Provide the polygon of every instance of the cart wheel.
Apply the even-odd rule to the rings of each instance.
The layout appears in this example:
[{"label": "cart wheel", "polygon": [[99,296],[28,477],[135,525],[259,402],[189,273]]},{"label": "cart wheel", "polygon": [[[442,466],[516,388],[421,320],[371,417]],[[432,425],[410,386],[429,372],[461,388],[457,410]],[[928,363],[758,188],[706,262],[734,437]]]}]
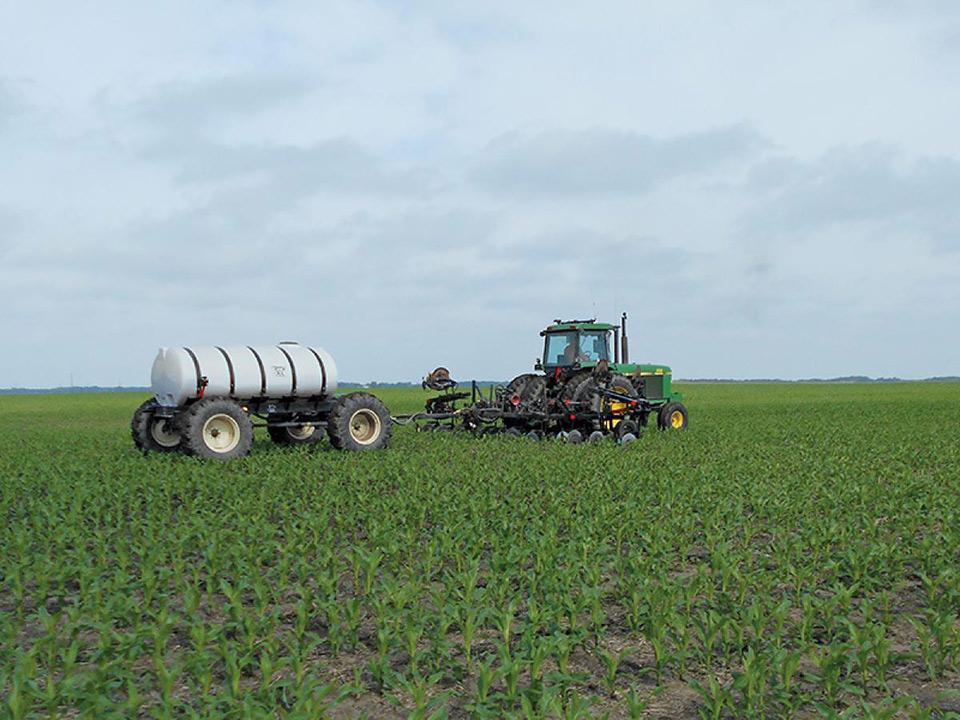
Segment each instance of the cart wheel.
[{"label": "cart wheel", "polygon": [[591,443],[597,443],[601,441],[605,438],[605,434],[599,430],[595,430],[589,435],[588,440]]},{"label": "cart wheel", "polygon": [[537,441],[541,441],[541,434],[536,430],[531,430],[526,433],[525,437],[531,440]]},{"label": "cart wheel", "polygon": [[181,440],[181,434],[170,418],[155,418],[154,413],[157,403],[153,398],[144,402],[135,412],[131,422],[131,433],[135,446],[144,452],[170,452],[180,450]]},{"label": "cart wheel", "polygon": [[583,437],[582,433],[578,430],[573,430],[568,433],[566,440],[568,444],[581,444],[583,441]]},{"label": "cart wheel", "polygon": [[630,444],[636,441],[637,437],[632,433],[626,433],[621,436],[619,440],[619,444],[625,446]]},{"label": "cart wheel", "polygon": [[204,458],[228,459],[243,456],[249,453],[253,438],[253,428],[249,417],[235,401],[223,398],[214,398],[200,401],[191,406],[181,422],[184,450],[191,455]]},{"label": "cart wheel", "polygon": [[671,429],[678,430],[685,429],[688,424],[688,419],[687,410],[683,404],[678,402],[670,402],[663,406],[658,414],[658,424],[661,429]]},{"label": "cart wheel", "polygon": [[368,393],[358,392],[344,395],[339,397],[328,417],[327,428],[331,443],[337,449],[354,451],[385,448],[389,443],[392,432],[390,415],[384,403],[378,398]]},{"label": "cart wheel", "polygon": [[[270,437],[276,444],[294,445],[313,444],[321,441],[325,435],[325,431],[322,425],[317,424],[313,424],[296,427],[276,427],[268,424],[267,430]],[[288,421],[292,418],[286,417],[281,421]]]}]

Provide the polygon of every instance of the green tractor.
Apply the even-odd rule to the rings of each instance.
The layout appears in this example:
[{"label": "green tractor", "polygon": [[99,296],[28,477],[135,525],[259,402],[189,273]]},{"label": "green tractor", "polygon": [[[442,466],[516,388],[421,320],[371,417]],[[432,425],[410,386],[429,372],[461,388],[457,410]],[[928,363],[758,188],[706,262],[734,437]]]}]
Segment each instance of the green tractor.
[{"label": "green tractor", "polygon": [[637,364],[629,361],[626,327],[627,316],[624,312],[619,326],[590,320],[557,320],[540,333],[544,338],[544,350],[534,369],[539,372],[520,375],[510,382],[502,395],[506,422],[522,428],[525,415],[546,412],[555,417],[570,409],[570,426],[576,425],[577,412],[588,408],[604,429],[620,435],[639,430],[635,425],[647,425],[650,414],[655,414],[660,429],[684,429],[688,423],[687,411],[682,402],[682,393],[672,390],[670,367],[660,364]]}]

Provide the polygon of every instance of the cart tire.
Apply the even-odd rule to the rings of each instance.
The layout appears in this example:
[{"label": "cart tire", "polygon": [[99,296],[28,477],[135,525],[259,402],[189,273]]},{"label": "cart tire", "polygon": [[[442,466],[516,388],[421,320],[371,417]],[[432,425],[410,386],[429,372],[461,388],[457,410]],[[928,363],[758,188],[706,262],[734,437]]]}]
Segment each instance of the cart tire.
[{"label": "cart tire", "polygon": [[131,421],[131,434],[135,446],[144,453],[153,452],[172,452],[180,450],[182,441],[181,434],[170,418],[154,418],[154,411],[158,404],[153,398],[144,402],[135,412]]},{"label": "cart tire", "polygon": [[683,404],[678,402],[670,402],[663,406],[658,413],[658,426],[662,429],[669,429],[680,430],[685,429],[688,425],[688,417],[687,410]]},{"label": "cart tire", "polygon": [[505,435],[511,437],[519,437],[523,434],[519,427],[508,427],[504,432]]},{"label": "cart tire", "polygon": [[582,433],[578,430],[572,430],[567,434],[566,442],[570,444],[579,444],[583,443],[584,439]]},{"label": "cart tire", "polygon": [[628,445],[636,441],[637,437],[632,433],[626,433],[620,437],[619,443],[624,446]]},{"label": "cart tire", "polygon": [[540,433],[536,430],[531,430],[525,434],[525,438],[535,441],[539,441],[542,439]]},{"label": "cart tire", "polygon": [[[310,425],[298,427],[278,427],[268,424],[267,431],[272,441],[282,445],[299,445],[314,444],[319,442],[325,437],[325,430],[323,426],[319,424]],[[291,420],[289,418],[284,418],[283,422]]]},{"label": "cart tire", "polygon": [[594,430],[590,435],[587,440],[591,443],[597,443],[601,441],[606,437],[604,433],[598,430]]},{"label": "cart tire", "polygon": [[355,451],[386,448],[389,443],[392,433],[392,422],[387,408],[380,399],[369,393],[358,392],[340,396],[328,416],[327,429],[333,447],[340,450]]},{"label": "cart tire", "polygon": [[192,405],[183,417],[181,424],[182,442],[186,453],[195,457],[225,460],[244,456],[249,453],[253,439],[253,427],[249,417],[237,402],[224,398],[212,398],[199,401]]}]

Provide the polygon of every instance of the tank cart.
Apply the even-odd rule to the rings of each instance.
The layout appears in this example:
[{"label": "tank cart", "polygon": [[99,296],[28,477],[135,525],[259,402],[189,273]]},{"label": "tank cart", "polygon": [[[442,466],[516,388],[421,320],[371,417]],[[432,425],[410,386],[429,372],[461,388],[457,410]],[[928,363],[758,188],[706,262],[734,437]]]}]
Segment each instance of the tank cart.
[{"label": "tank cart", "polygon": [[285,341],[276,346],[203,347],[162,347],[152,365],[151,382],[154,395],[137,409],[130,424],[134,444],[144,452],[181,452],[198,457],[226,459],[247,455],[252,445],[254,428],[264,428],[275,443],[291,445],[317,443],[327,435],[333,448],[351,451],[384,448],[389,444],[392,430],[389,412],[381,400],[366,392],[335,395],[338,383],[337,367],[332,357],[323,349]]}]

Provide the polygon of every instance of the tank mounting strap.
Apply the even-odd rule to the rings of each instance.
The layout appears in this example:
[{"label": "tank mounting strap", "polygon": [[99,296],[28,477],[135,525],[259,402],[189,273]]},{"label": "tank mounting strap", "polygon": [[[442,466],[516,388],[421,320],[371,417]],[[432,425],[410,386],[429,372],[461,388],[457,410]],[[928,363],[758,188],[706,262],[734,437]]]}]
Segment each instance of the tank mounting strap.
[{"label": "tank mounting strap", "polygon": [[285,348],[278,346],[278,348],[284,355],[290,364],[292,380],[291,396],[296,395],[297,389],[297,375],[295,365],[292,358]]},{"label": "tank mounting strap", "polygon": [[321,391],[321,396],[326,394],[327,377],[325,367],[323,362],[320,356],[313,347],[308,348],[317,360],[320,368],[322,378]]},{"label": "tank mounting strap", "polygon": [[235,376],[234,367],[228,353],[220,346],[215,346],[225,359],[228,369],[230,381],[230,389],[229,393],[232,398],[235,394]]},{"label": "tank mounting strap", "polygon": [[254,348],[250,346],[247,346],[255,358],[259,367],[261,379],[261,395],[266,395],[266,376],[264,364],[260,356]]},{"label": "tank mounting strap", "polygon": [[195,353],[188,347],[182,348],[186,351],[192,360],[195,369],[196,377],[196,389],[197,395],[201,397],[206,384],[202,376],[198,359]]}]

